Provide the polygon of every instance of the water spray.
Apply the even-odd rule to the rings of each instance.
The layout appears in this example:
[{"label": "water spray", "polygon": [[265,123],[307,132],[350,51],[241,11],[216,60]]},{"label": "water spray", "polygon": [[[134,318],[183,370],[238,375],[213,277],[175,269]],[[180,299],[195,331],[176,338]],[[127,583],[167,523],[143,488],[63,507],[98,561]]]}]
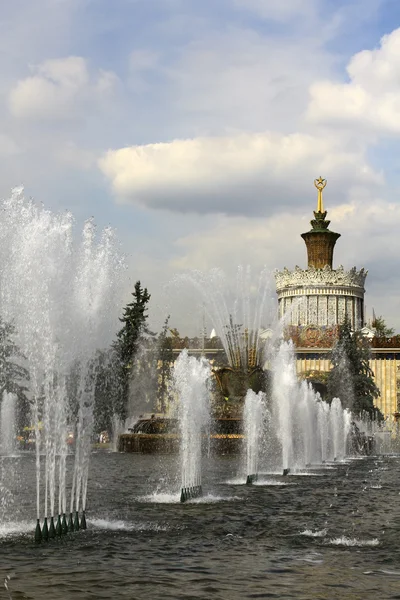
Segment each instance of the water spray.
[{"label": "water spray", "polygon": [[206,429],[209,422],[209,397],[208,382],[210,375],[210,367],[208,362],[203,358],[199,360],[189,356],[185,349],[174,364],[174,383],[180,400],[179,409],[179,416],[181,435],[181,488],[180,501],[183,503],[189,500],[200,497],[203,493],[201,471],[203,433]]},{"label": "water spray", "polygon": [[243,415],[246,444],[246,470],[247,476],[246,481],[246,485],[251,485],[258,480],[258,467],[261,437],[264,422],[265,404],[265,394],[263,391],[256,394],[253,390],[249,389],[246,395]]}]

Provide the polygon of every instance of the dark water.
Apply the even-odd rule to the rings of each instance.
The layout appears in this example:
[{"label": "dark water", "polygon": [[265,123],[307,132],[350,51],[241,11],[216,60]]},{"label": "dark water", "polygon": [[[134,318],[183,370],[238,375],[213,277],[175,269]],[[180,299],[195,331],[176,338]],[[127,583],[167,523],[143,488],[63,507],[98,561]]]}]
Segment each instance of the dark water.
[{"label": "dark water", "polygon": [[[88,509],[89,529],[37,546],[33,543],[34,501],[33,459],[29,456],[2,460],[3,478],[8,469],[17,474],[8,487],[19,486],[18,501],[11,509],[11,498],[2,490],[3,516],[5,506],[16,515],[11,523],[0,523],[0,599],[100,599],[105,598],[149,600],[168,599],[225,599],[268,598],[380,600],[400,597],[400,458],[370,458],[352,461],[332,469],[318,472],[321,476],[265,476],[269,481],[290,483],[284,486],[260,485],[249,487],[225,482],[233,479],[238,467],[234,458],[222,458],[209,463],[203,501],[180,505],[172,495],[150,496],[158,489],[163,493],[166,462],[156,457],[99,453],[92,456]],[[26,534],[16,532],[17,527],[25,530],[29,527],[18,522],[29,520],[31,530]]]}]

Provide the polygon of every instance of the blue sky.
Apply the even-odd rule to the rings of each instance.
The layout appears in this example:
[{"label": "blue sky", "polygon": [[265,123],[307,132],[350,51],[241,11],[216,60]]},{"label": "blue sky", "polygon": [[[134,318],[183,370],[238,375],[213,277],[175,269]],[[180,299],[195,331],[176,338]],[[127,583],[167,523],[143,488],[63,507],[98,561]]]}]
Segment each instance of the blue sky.
[{"label": "blue sky", "polygon": [[[305,265],[306,252],[299,234],[307,229],[315,201],[313,178],[321,174],[328,179],[325,198],[333,229],[343,234],[337,245],[336,265],[367,267],[367,306],[386,317],[389,323],[400,329],[398,266],[398,232],[400,224],[398,139],[400,132],[400,4],[395,0],[81,0],[16,0],[1,8],[0,35],[0,193],[5,197],[13,186],[23,183],[28,194],[55,210],[71,209],[79,223],[93,215],[100,226],[112,224],[117,230],[128,259],[127,294],[138,277],[153,295],[153,318],[159,323],[168,307],[163,286],[177,273],[193,268],[208,269],[219,265],[232,275],[239,263],[251,263],[255,269]],[[190,328],[183,306],[172,315],[180,329]]]}]

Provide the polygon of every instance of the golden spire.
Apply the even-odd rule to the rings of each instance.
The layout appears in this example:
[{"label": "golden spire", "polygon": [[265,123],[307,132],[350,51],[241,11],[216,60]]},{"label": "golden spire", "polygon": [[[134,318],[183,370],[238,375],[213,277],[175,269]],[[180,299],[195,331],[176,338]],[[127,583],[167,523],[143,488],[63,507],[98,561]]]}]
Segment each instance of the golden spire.
[{"label": "golden spire", "polygon": [[320,176],[319,178],[314,180],[314,184],[318,191],[317,210],[316,212],[321,213],[325,212],[324,211],[322,193],[322,191],[325,187],[327,183],[327,179],[324,179]]}]

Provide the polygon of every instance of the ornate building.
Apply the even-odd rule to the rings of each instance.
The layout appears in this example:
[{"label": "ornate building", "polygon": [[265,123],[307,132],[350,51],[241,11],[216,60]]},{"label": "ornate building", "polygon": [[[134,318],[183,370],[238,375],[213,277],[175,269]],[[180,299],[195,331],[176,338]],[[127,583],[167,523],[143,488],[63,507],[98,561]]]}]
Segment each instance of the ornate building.
[{"label": "ornate building", "polygon": [[[337,326],[342,323],[346,315],[350,319],[353,329],[362,329],[365,323],[364,310],[364,286],[367,273],[363,268],[357,271],[355,267],[347,271],[343,267],[333,268],[333,256],[335,244],[340,235],[329,230],[330,221],[326,220],[327,213],[324,209],[322,193],[327,181],[320,177],[313,182],[318,191],[317,209],[311,222],[311,230],[301,235],[307,247],[308,263],[307,270],[296,266],[293,271],[286,269],[275,272],[276,287],[279,307],[279,316],[286,319],[288,337],[292,339],[296,347],[297,363],[297,372],[300,377],[309,377],[322,381],[325,375],[331,368],[329,357],[330,350],[336,338]],[[387,340],[375,338],[371,341],[371,358],[370,362],[380,394],[376,404],[385,416],[391,419],[400,413],[400,336]]]},{"label": "ornate building", "polygon": [[350,320],[354,329],[360,329],[364,323],[364,284],[367,273],[362,269],[358,272],[355,267],[346,272],[342,266],[333,269],[333,251],[340,234],[329,230],[330,221],[326,219],[327,213],[323,207],[322,191],[326,185],[326,181],[320,177],[314,183],[318,191],[317,209],[311,222],[311,230],[301,235],[307,247],[308,261],[307,270],[296,266],[292,272],[286,268],[275,275],[280,317],[286,316],[288,325],[300,329],[302,335],[307,335],[307,330],[311,327],[313,339],[317,333],[316,327],[322,337],[333,333],[337,325],[343,322],[346,314]]}]

